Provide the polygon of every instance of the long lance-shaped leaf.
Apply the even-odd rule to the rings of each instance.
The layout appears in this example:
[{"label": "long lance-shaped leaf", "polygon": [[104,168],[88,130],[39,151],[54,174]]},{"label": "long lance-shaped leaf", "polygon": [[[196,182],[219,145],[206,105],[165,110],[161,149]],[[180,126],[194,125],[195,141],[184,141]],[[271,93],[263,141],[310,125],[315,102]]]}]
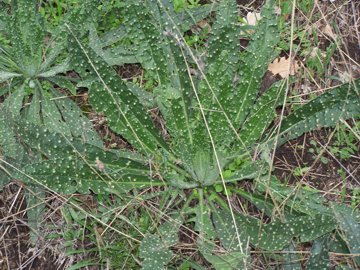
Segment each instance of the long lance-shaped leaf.
[{"label": "long lance-shaped leaf", "polygon": [[20,74],[11,72],[1,71],[0,72],[0,83],[2,83],[8,80],[13,78],[23,76]]},{"label": "long lance-shaped leaf", "polygon": [[74,137],[80,137],[82,140],[84,142],[99,146],[103,144],[100,138],[94,129],[91,123],[88,118],[84,116],[79,107],[71,100],[67,98],[64,98],[58,93],[53,89],[50,90],[54,97],[53,101],[56,107],[59,111],[63,120],[69,128],[70,131],[69,136],[70,134]]},{"label": "long lance-shaped leaf", "polygon": [[41,226],[43,218],[44,211],[46,208],[44,203],[43,203],[46,199],[47,194],[43,188],[36,186],[31,186],[31,192],[26,190],[25,194],[26,198],[26,202],[29,208],[26,211],[27,217],[27,221],[29,225],[32,229],[30,233],[30,240],[32,244],[36,244],[40,239],[40,234]]},{"label": "long lance-shaped leaf", "polygon": [[5,112],[8,117],[10,117],[15,118],[20,117],[20,112],[23,106],[23,101],[26,95],[25,91],[26,83],[23,83],[13,91],[7,98],[2,105]]},{"label": "long lance-shaped leaf", "polygon": [[169,46],[163,51],[167,53],[169,60],[168,64],[169,74],[169,82],[156,88],[154,92],[161,111],[166,121],[169,132],[173,139],[174,144],[174,148],[184,162],[189,162],[189,157],[191,156],[192,146],[195,142],[193,131],[194,120],[191,110],[191,88],[190,83],[185,74],[187,74],[184,60],[181,56],[181,52],[177,47],[170,43]]},{"label": "long lance-shaped leaf", "polygon": [[[90,27],[89,39],[89,43],[90,47],[110,65],[120,65],[127,64],[138,63],[139,61],[131,50],[131,46],[121,45],[115,48],[103,49],[103,45],[100,39],[97,35],[95,25],[91,24]],[[124,34],[126,36],[126,30]],[[114,33],[114,34],[116,38],[116,33]]]},{"label": "long lance-shaped leaf", "polygon": [[90,163],[90,161],[84,162],[80,160],[71,160],[69,157],[64,159],[58,159],[48,160],[26,166],[22,169],[27,176],[26,177],[21,173],[16,174],[16,178],[28,182],[31,180],[28,176],[30,176],[38,181],[50,189],[62,193],[69,194],[77,192],[84,193],[89,193],[90,190],[96,193],[125,192],[135,188],[142,188],[156,186],[163,186],[166,184],[159,180],[155,180],[147,176],[135,173],[131,171],[128,172],[126,167],[122,167],[120,172],[116,172],[105,169],[100,170],[99,165],[96,160]]},{"label": "long lance-shaped leaf", "polygon": [[142,155],[130,152],[104,149],[103,146],[92,140],[86,140],[79,134],[76,136],[66,136],[66,134],[57,133],[48,129],[45,129],[30,122],[21,122],[16,125],[14,123],[14,131],[23,143],[36,152],[39,152],[48,159],[60,159],[71,156],[78,159],[93,161],[97,159],[103,163],[107,164],[112,167],[118,165],[119,167],[123,166],[127,166],[127,168],[147,173],[149,169],[144,165],[148,162]]},{"label": "long lance-shaped leaf", "polygon": [[[336,224],[333,218],[325,215],[317,215],[316,217],[304,216],[291,218],[284,222],[277,220],[265,225],[259,220],[252,217],[247,217],[239,214],[236,216],[237,224],[241,230],[241,240],[244,245],[249,241],[253,245],[256,247],[268,250],[280,250],[289,244],[290,240],[295,237],[299,237],[301,242],[306,242],[311,241],[335,229]],[[231,217],[228,212],[220,209],[213,209],[213,218],[216,229],[221,242],[229,250],[239,250],[239,247],[235,241],[235,230],[231,225]]]},{"label": "long lance-shaped leaf", "polygon": [[37,0],[19,0],[12,2],[12,19],[8,21],[8,28],[10,32],[10,38],[12,49],[12,54],[16,63],[21,67],[24,72],[31,76],[35,74],[39,68],[42,58],[42,51],[45,33],[45,32],[40,23],[41,20],[40,15],[37,11]]},{"label": "long lance-shaped leaf", "polygon": [[73,83],[73,80],[66,76],[59,75],[55,75],[57,76],[54,76],[46,78],[48,81],[56,85],[60,88],[69,90],[72,95],[76,95],[76,87]]},{"label": "long lance-shaped leaf", "polygon": [[[63,119],[61,113],[57,107],[55,102],[54,101],[50,99],[49,94],[48,96],[46,92],[41,98],[41,112],[42,116],[43,124],[52,130],[63,134],[67,136],[69,136],[71,133],[70,127],[67,124]],[[38,91],[42,92],[41,86],[40,83],[38,85],[39,89]]]},{"label": "long lance-shaped leaf", "polygon": [[90,101],[96,111],[104,113],[108,119],[109,126],[116,132],[122,135],[134,146],[140,150],[148,154],[156,152],[159,145],[167,150],[167,145],[161,137],[141,104],[136,96],[129,90],[127,86],[111,67],[110,68],[104,60],[97,56],[95,52],[86,45],[81,43],[77,38],[73,31],[69,26],[69,31],[73,32],[69,43],[73,64],[76,70],[85,78],[86,76],[97,77],[100,82],[94,82],[90,90]]},{"label": "long lance-shaped leaf", "polygon": [[124,19],[124,23],[126,26],[128,34],[132,37],[132,42],[138,46],[133,46],[134,53],[139,61],[145,69],[154,73],[157,81],[160,85],[168,80],[167,75],[168,74],[166,64],[167,59],[163,56],[163,42],[164,40],[163,29],[159,27],[159,22],[152,20],[150,13],[143,2],[126,1],[126,4],[124,8],[124,13],[128,15]]},{"label": "long lance-shaped leaf", "polygon": [[[149,62],[145,61],[144,60],[151,56],[151,50],[149,50],[151,43],[135,41],[143,35],[134,35],[134,31],[139,25],[135,23],[133,25],[125,22],[116,29],[109,31],[99,38],[94,32],[90,47],[96,48],[96,51],[101,54],[110,65],[120,65],[126,63],[133,63],[138,62],[145,66],[150,66],[153,61]],[[174,24],[179,28],[182,33],[188,31],[190,27],[210,14],[210,13],[216,5],[203,5],[190,9],[186,9],[180,12],[175,12],[172,1],[166,0],[161,0],[161,12],[157,12],[155,20],[150,23],[168,22],[168,16],[171,16],[172,22],[167,25],[171,26]],[[143,3],[137,3],[133,1],[125,1],[125,20],[133,20],[137,15],[127,8],[133,5],[137,5],[144,10],[151,10],[158,7],[156,1],[146,1]],[[120,41],[129,36],[135,39],[130,46]],[[143,21],[142,25],[146,25],[145,21],[147,17],[139,17],[140,21]],[[158,35],[166,30],[162,28],[158,28]],[[119,44],[121,45],[112,46],[110,45]],[[105,48],[110,46],[110,48]]]},{"label": "long lance-shaped leaf", "polygon": [[202,238],[206,239],[207,241],[216,239],[216,234],[210,216],[210,210],[206,203],[204,199],[204,193],[202,189],[198,189],[199,195],[199,202],[197,206],[195,207],[194,211],[196,215],[194,221],[195,221],[195,225],[194,230],[198,232],[199,232],[199,237]]},{"label": "long lance-shaped leaf", "polygon": [[13,132],[12,127],[12,119],[11,115],[4,104],[1,104],[0,109],[0,156],[3,156],[11,158],[15,160],[21,160],[21,158],[25,152],[22,146],[23,145],[20,145],[16,139],[16,134]]},{"label": "long lance-shaped leaf", "polygon": [[54,64],[66,47],[67,36],[68,37],[70,33],[68,30],[67,26],[70,25],[78,29],[77,35],[78,39],[87,33],[88,25],[94,21],[97,15],[99,0],[83,0],[78,8],[74,8],[65,14],[60,25],[55,29],[52,32],[51,38],[47,45],[46,50],[47,57],[41,66],[41,72],[45,72],[48,71],[50,66]]},{"label": "long lance-shaped leaf", "polygon": [[223,142],[228,145],[235,136],[234,132],[229,122],[231,114],[235,114],[237,109],[233,105],[234,99],[236,95],[234,89],[234,80],[236,71],[239,61],[239,57],[240,53],[239,44],[240,33],[238,25],[238,18],[236,1],[228,0],[221,2],[216,17],[216,21],[212,28],[212,34],[209,39],[209,54],[207,60],[207,64],[205,68],[206,72],[206,79],[201,82],[199,89],[201,101],[206,111],[210,129],[217,132],[213,132],[214,140],[217,144]]},{"label": "long lance-shaped leaf", "polygon": [[0,43],[0,67],[2,71],[3,72],[1,76],[3,81],[7,80],[9,76],[8,72],[15,73],[12,71],[16,71],[16,74],[21,74],[21,68],[18,67],[20,66],[16,64],[12,58],[11,53],[11,47],[6,45],[1,45]]},{"label": "long lance-shaped leaf", "polygon": [[55,76],[58,74],[68,72],[66,71],[70,70],[69,64],[69,60],[67,58],[64,62],[58,65],[51,67],[50,67],[44,72],[39,74],[39,75],[37,76],[46,78]]},{"label": "long lance-shaped leaf", "polygon": [[237,112],[233,119],[234,125],[240,125],[245,119],[253,105],[254,101],[258,94],[262,81],[262,79],[267,69],[267,66],[276,55],[274,49],[279,40],[278,30],[274,13],[274,1],[269,0],[262,10],[262,18],[256,28],[255,33],[252,37],[252,40],[246,50],[242,53],[242,57],[239,72],[240,81],[237,87],[236,95],[233,98],[234,102],[233,106],[237,108]]},{"label": "long lance-shaped leaf", "polygon": [[37,125],[41,125],[43,123],[41,113],[41,98],[42,98],[40,90],[38,88],[34,88],[36,89],[33,89],[32,97],[30,105],[25,107],[24,110],[24,115],[26,120],[32,123]]},{"label": "long lance-shaped leaf", "polygon": [[[158,92],[160,100],[164,100],[165,104],[168,99],[169,101],[167,111],[171,110],[172,118],[168,122],[175,122],[176,127],[174,131],[184,134],[178,137],[182,138],[186,138],[192,145],[193,141],[193,136],[191,133],[190,122],[190,111],[191,85],[188,77],[187,70],[184,58],[181,55],[181,50],[174,44],[178,41],[172,35],[172,33],[165,34],[160,32],[159,41],[163,43],[163,47],[159,50],[152,49],[154,53],[155,61],[157,68],[163,68],[165,72],[165,77],[160,79],[162,80],[164,89],[160,88]],[[153,16],[157,17],[157,15],[161,14],[161,6],[152,3],[150,11]],[[167,25],[166,20],[160,17],[158,23],[158,29],[166,31]],[[155,27],[151,29],[142,29],[148,33],[155,34],[157,31]],[[172,110],[171,106],[175,106],[174,110]]]},{"label": "long lance-shaped leaf", "polygon": [[239,145],[240,148],[242,143],[246,146],[250,146],[255,142],[263,135],[265,131],[276,116],[276,107],[281,105],[285,97],[285,92],[284,81],[274,84],[270,89],[269,89],[257,100],[255,105],[250,114],[246,119],[239,133],[241,138],[240,142],[235,140],[235,145]]},{"label": "long lance-shaped leaf", "polygon": [[[21,111],[25,94],[24,88],[24,84],[23,84],[11,94],[0,106],[0,157],[8,161],[17,166],[21,164],[26,157],[26,153],[23,145],[18,142],[16,134],[13,129],[13,119],[19,119]],[[5,168],[0,161],[0,185],[5,184],[12,179],[11,176],[12,168]]]},{"label": "long lance-shaped leaf", "polygon": [[[282,121],[279,133],[278,144],[282,144],[307,132],[320,127],[327,127],[335,125],[340,119],[347,119],[353,117],[360,117],[360,98],[359,94],[360,88],[360,78],[354,81],[334,88],[321,95],[293,112]],[[277,137],[273,137],[271,141],[275,140]]]},{"label": "long lance-shaped leaf", "polygon": [[16,127],[17,136],[35,152],[39,152],[47,159],[27,165],[22,169],[23,173],[18,173],[13,176],[27,183],[33,178],[53,190],[65,193],[82,192],[87,193],[91,190],[97,193],[106,193],[112,191],[110,190],[121,192],[127,191],[133,188],[138,188],[154,186],[162,186],[166,184],[161,181],[152,179],[149,170],[141,156],[123,151],[109,151],[100,146],[83,142],[81,138],[67,137],[62,134],[47,131],[35,126],[31,123],[24,123]]},{"label": "long lance-shaped leaf", "polygon": [[203,196],[203,191],[199,188],[199,205],[195,209],[196,216],[195,219],[195,230],[199,232],[199,238],[197,242],[200,251],[207,261],[211,263],[213,267],[217,270],[246,269],[247,255],[242,252],[238,251],[234,251],[230,249],[223,243],[223,245],[227,250],[226,254],[219,254],[215,249],[215,243],[212,241],[217,237],[216,232],[213,224],[210,217],[210,209],[205,203]]},{"label": "long lance-shaped leaf", "polygon": [[281,204],[285,203],[291,210],[293,212],[297,212],[312,216],[316,216],[319,212],[320,213],[331,215],[329,208],[325,206],[326,202],[323,196],[316,190],[306,189],[300,187],[296,189],[285,184],[280,182],[275,176],[271,176],[270,182],[267,175],[264,177],[259,177],[258,186],[258,190],[262,193],[271,193],[274,200]]},{"label": "long lance-shaped leaf", "polygon": [[[159,1],[146,1],[146,5],[149,9],[153,9],[156,5],[160,3],[161,10],[156,16],[156,20],[165,22],[169,22],[170,26],[176,26],[183,33],[190,30],[191,26],[196,25],[196,23],[207,17],[210,13],[218,8],[216,3],[201,5],[190,9],[185,7],[182,11],[175,11],[174,4],[172,0],[161,0]],[[171,24],[169,21],[169,17],[173,18],[172,19]]]},{"label": "long lance-shaped leaf", "polygon": [[[136,13],[139,20],[148,22],[140,25],[139,31],[145,36],[147,41],[150,41],[150,50],[159,81],[159,86],[153,91],[162,114],[166,120],[167,128],[173,140],[173,145],[176,152],[180,154],[180,159],[187,164],[191,162],[192,148],[195,136],[192,131],[194,122],[191,112],[191,98],[192,94],[188,71],[182,52],[177,43],[176,34],[171,32],[168,20],[166,20],[162,14],[164,7],[155,3],[148,3],[148,9],[141,10],[141,7],[136,4],[129,5],[129,12]],[[157,24],[151,23],[155,19]]]}]

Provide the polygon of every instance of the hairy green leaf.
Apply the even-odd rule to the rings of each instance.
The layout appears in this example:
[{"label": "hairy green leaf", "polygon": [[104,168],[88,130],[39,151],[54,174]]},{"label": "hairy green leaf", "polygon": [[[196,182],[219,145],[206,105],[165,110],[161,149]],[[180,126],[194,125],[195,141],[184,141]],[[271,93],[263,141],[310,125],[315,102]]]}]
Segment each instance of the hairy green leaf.
[{"label": "hairy green leaf", "polygon": [[[335,229],[335,223],[332,217],[318,215],[314,218],[307,216],[303,216],[291,218],[284,222],[276,220],[268,224],[264,224],[259,220],[252,217],[248,217],[238,214],[236,217],[238,228],[242,228],[239,237],[244,246],[248,241],[256,247],[268,250],[281,250],[289,243],[292,238],[299,237],[301,242],[308,242]],[[236,239],[235,229],[232,225],[230,214],[224,211],[214,211],[213,219],[219,236],[223,244],[229,249],[238,250],[239,248]]]},{"label": "hairy green leaf", "polygon": [[52,190],[66,194],[71,194],[77,192],[88,194],[90,190],[97,194],[101,194],[113,192],[119,192],[123,193],[135,188],[142,188],[154,186],[161,186],[165,185],[162,181],[154,180],[143,174],[135,174],[132,169],[125,166],[118,165],[113,167],[109,166],[98,159],[92,160],[88,159],[85,163],[82,159],[75,159],[70,157],[66,159],[53,159],[39,162],[24,167],[24,171],[25,175],[21,173],[17,174],[17,178],[27,182],[35,182],[35,184],[42,185]]},{"label": "hairy green leaf", "polygon": [[275,17],[274,16],[274,2],[269,0],[262,10],[261,14],[262,18],[256,28],[255,33],[252,37],[252,41],[242,54],[239,73],[239,82],[237,87],[238,91],[234,99],[236,103],[235,107],[237,110],[235,117],[233,119],[233,123],[237,125],[244,122],[258,94],[262,81],[262,79],[267,69],[268,65],[276,55],[274,48],[279,41],[279,36]]},{"label": "hairy green leaf", "polygon": [[282,256],[284,259],[284,261],[282,265],[282,270],[301,270],[301,260],[300,256],[296,252],[294,244],[291,241],[290,245],[283,250],[284,254]]},{"label": "hairy green leaf", "polygon": [[[348,246],[349,250],[354,254],[360,254],[360,216],[359,212],[348,207],[344,205],[339,205],[333,204],[332,207],[333,211],[341,230],[345,233],[343,237]],[[360,257],[355,257],[354,259],[358,266],[360,266]]]},{"label": "hairy green leaf", "polygon": [[[98,38],[95,28],[92,28],[90,36],[90,45],[98,54],[102,56],[107,63],[111,65],[119,65],[133,63],[141,63],[145,66],[150,67],[155,59],[149,61],[152,57],[152,53],[147,39],[143,39],[146,33],[141,31],[138,27],[138,25],[133,23],[134,17],[139,15],[139,13],[134,13],[134,8],[142,12],[149,13],[151,10],[153,18],[145,16],[137,17],[139,21],[143,21],[142,26],[151,27],[151,24],[163,22],[165,25],[174,26],[181,34],[189,30],[191,26],[209,15],[216,5],[204,5],[191,9],[186,9],[180,12],[175,12],[172,1],[166,0],[159,1],[149,1],[142,3],[135,3],[131,1],[125,1],[125,22],[116,29],[110,31]],[[157,36],[161,36],[163,32],[169,30],[162,27],[156,29]],[[133,39],[133,43],[130,47],[124,40],[128,40],[129,36]],[[148,21],[150,25],[144,22]]]},{"label": "hairy green leaf", "polygon": [[240,135],[241,141],[244,145],[249,146],[251,145],[263,135],[265,131],[276,116],[276,107],[282,104],[285,97],[285,89],[283,81],[274,85],[263,94],[257,101],[248,118],[244,122],[240,131]]},{"label": "hairy green leaf", "polygon": [[204,252],[202,253],[206,260],[211,263],[216,270],[227,270],[240,269],[244,269],[244,263],[242,262],[242,258],[246,258],[246,255],[243,254],[239,252],[233,252],[222,254],[218,254],[214,255],[210,253],[206,253]]},{"label": "hairy green leaf", "polygon": [[0,70],[0,83],[2,83],[8,80],[16,77],[20,77],[21,75],[21,74]]},{"label": "hairy green leaf", "polygon": [[173,255],[171,251],[164,244],[158,236],[147,234],[142,241],[140,247],[140,257],[144,259],[143,264],[142,270],[162,270],[166,264],[170,261]]},{"label": "hairy green leaf", "polygon": [[314,216],[320,213],[325,214],[331,215],[331,211],[325,204],[325,200],[317,190],[313,189],[299,187],[295,189],[284,184],[279,181],[275,176],[271,176],[270,182],[267,177],[260,177],[258,184],[258,190],[263,193],[269,192],[272,196],[277,202],[281,203],[285,201],[287,206],[294,212],[302,213],[307,215]]},{"label": "hairy green leaf", "polygon": [[[167,147],[164,141],[160,136],[138,99],[128,88],[127,86],[117,74],[90,48],[86,44],[82,44],[76,37],[75,31],[72,36],[69,45],[71,50],[73,65],[83,77],[89,76],[98,78],[99,82],[94,82],[90,90],[90,100],[96,111],[104,113],[107,116],[109,125],[112,129],[125,137],[130,143],[146,153],[152,153],[156,151],[159,144],[166,149]],[[74,30],[69,28],[69,32]]]},{"label": "hairy green leaf", "polygon": [[180,218],[179,214],[174,214],[176,215],[171,215],[170,219],[159,226],[159,233],[163,242],[168,246],[172,246],[177,244],[179,241],[178,233],[180,228],[182,224],[181,218]]},{"label": "hairy green leaf", "polygon": [[[217,19],[213,27],[211,36],[209,39],[209,53],[205,70],[206,72],[204,80],[200,83],[199,90],[200,94],[198,107],[203,107],[208,117],[209,127],[215,142],[224,142],[225,144],[236,138],[232,126],[233,124],[231,116],[236,112],[236,105],[234,102],[236,98],[236,92],[234,91],[234,82],[236,70],[239,62],[240,55],[239,44],[239,30],[236,25],[238,21],[236,2],[231,0],[221,1],[217,15]],[[204,69],[199,62],[198,70]]]},{"label": "hairy green leaf", "polygon": [[360,78],[354,81],[334,88],[328,91],[301,107],[285,118],[282,122],[279,134],[278,144],[281,144],[289,140],[297,137],[308,131],[321,127],[328,127],[334,125],[341,119],[347,119],[353,117],[359,117],[360,113],[360,99],[359,95],[360,83]]},{"label": "hairy green leaf", "polygon": [[325,270],[329,269],[330,265],[329,251],[328,248],[329,236],[324,236],[320,238],[315,240],[312,247],[311,252],[311,254],[306,265],[306,269],[310,269],[308,270],[314,269]]}]

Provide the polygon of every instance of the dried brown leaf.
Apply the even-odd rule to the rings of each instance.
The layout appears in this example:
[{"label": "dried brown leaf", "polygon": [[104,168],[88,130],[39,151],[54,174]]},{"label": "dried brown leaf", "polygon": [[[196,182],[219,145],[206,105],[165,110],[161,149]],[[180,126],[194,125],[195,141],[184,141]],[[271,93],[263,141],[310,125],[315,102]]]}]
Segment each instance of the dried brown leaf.
[{"label": "dried brown leaf", "polygon": [[269,65],[268,70],[274,74],[275,75],[279,74],[282,78],[286,78],[290,76],[291,75],[295,75],[295,74],[299,68],[300,67],[298,61],[292,61],[291,66],[290,63],[290,58],[281,57],[281,58],[276,59]]},{"label": "dried brown leaf", "polygon": [[257,21],[261,19],[261,17],[260,13],[254,12],[248,12],[246,18],[247,24],[250,25],[255,26],[257,22]]},{"label": "dried brown leaf", "polygon": [[322,30],[324,34],[325,34],[331,38],[335,40],[337,37],[337,36],[333,31],[330,25],[328,24],[326,24],[323,28]]}]

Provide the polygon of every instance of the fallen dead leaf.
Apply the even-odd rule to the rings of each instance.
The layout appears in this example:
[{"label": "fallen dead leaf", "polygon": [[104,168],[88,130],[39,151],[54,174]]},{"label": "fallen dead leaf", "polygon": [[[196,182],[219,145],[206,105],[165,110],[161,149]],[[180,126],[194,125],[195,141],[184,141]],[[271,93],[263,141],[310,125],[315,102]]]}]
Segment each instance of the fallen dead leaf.
[{"label": "fallen dead leaf", "polygon": [[279,74],[282,78],[287,78],[291,75],[295,75],[295,74],[299,68],[300,67],[298,61],[294,61],[291,63],[290,70],[289,68],[290,62],[290,58],[286,59],[285,57],[281,57],[281,58],[276,59],[269,65],[268,70],[274,74],[275,75]]},{"label": "fallen dead leaf", "polygon": [[[248,12],[246,16],[247,17],[242,18],[242,22],[241,25],[254,26],[257,24],[257,20],[258,22],[261,18],[261,14],[256,12]],[[247,29],[249,30],[241,31],[241,34],[245,34],[245,33],[249,34],[253,34],[254,32],[255,31],[251,29]]]},{"label": "fallen dead leaf", "polygon": [[211,33],[212,28],[211,27],[208,21],[209,20],[203,20],[199,22],[195,25],[191,27],[191,30],[195,33],[200,32],[198,31],[204,30],[208,33]]},{"label": "fallen dead leaf", "polygon": [[345,71],[341,72],[340,71],[338,75],[342,83],[346,83],[350,82],[353,78],[353,77],[349,72]]},{"label": "fallen dead leaf", "polygon": [[246,16],[246,20],[248,25],[250,25],[255,26],[257,22],[257,21],[261,19],[261,14],[256,12],[248,12]]},{"label": "fallen dead leaf", "polygon": [[333,31],[330,25],[328,24],[326,24],[323,28],[322,30],[324,34],[325,34],[331,38],[335,40],[337,37],[337,36]]},{"label": "fallen dead leaf", "polygon": [[206,27],[211,28],[209,23],[208,20],[202,20],[198,22],[197,24],[201,29],[202,27],[202,29]]}]

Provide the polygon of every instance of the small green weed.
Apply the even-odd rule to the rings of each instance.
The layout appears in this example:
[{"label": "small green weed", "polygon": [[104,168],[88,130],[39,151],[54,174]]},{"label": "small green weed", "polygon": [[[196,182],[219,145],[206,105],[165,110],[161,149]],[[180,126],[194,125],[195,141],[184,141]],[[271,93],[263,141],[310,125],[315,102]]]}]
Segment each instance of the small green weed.
[{"label": "small green weed", "polygon": [[[328,147],[331,154],[340,160],[345,160],[350,158],[356,154],[359,148],[359,142],[357,136],[351,130],[350,132],[348,128],[344,123],[340,123],[336,128],[332,143]],[[309,148],[309,152],[314,154],[318,154],[322,151],[322,147],[318,145],[318,143],[314,140],[310,141],[311,148]],[[325,164],[328,164],[328,159],[323,156],[319,159]],[[358,130],[359,123],[356,123],[356,129]]]},{"label": "small green weed", "polygon": [[50,23],[51,27],[55,27],[59,25],[63,19],[65,14],[65,13],[69,12],[73,9],[76,9],[80,7],[80,5],[78,1],[74,0],[56,0],[44,1],[42,0],[41,3],[39,11],[42,16]]},{"label": "small green weed", "polygon": [[304,166],[306,167],[296,167],[293,171],[293,175],[299,177],[300,177],[304,176],[308,171],[309,173],[310,167],[308,167]]},{"label": "small green weed", "polygon": [[174,10],[177,12],[183,11],[186,8],[195,8],[200,6],[200,0],[173,0]]},{"label": "small green weed", "polygon": [[320,160],[323,164],[328,164],[329,161],[327,157],[324,156],[324,152],[320,145],[319,147],[318,144],[315,140],[311,140],[310,143],[313,147],[309,148],[309,152],[316,155],[320,155],[321,153]]}]

